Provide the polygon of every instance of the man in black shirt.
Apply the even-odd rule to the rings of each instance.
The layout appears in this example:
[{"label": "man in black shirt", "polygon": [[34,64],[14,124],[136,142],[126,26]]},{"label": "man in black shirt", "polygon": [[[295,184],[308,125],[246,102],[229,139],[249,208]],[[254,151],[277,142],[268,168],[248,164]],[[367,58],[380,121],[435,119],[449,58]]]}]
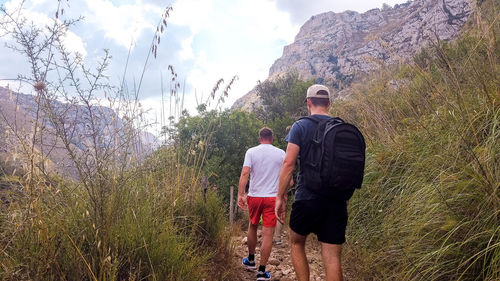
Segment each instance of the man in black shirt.
[{"label": "man in black shirt", "polygon": [[[341,265],[341,248],[345,240],[345,230],[347,223],[347,201],[332,201],[317,194],[308,189],[300,170],[299,169],[297,187],[290,220],[291,257],[299,281],[309,280],[309,267],[305,251],[306,238],[311,232],[316,234],[321,244],[323,262],[325,266],[327,281],[343,281]],[[279,187],[276,202],[276,215],[279,221],[283,222],[286,211],[286,201],[284,196],[293,173],[297,159],[305,159],[305,154],[309,149],[310,142],[316,130],[316,123],[308,119],[301,119],[294,123],[289,133],[285,139],[288,143],[285,158],[280,172]],[[309,113],[323,119],[329,119],[328,110],[330,103],[328,88],[322,85],[313,85],[308,88],[306,97]]]}]

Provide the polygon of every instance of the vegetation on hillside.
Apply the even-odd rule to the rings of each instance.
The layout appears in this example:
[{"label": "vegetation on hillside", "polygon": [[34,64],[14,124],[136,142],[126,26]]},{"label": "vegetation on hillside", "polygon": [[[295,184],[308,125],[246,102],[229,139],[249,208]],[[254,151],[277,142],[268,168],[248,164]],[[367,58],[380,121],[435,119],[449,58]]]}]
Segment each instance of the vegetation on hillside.
[{"label": "vegetation on hillside", "polygon": [[[180,142],[176,136],[173,141],[144,160],[135,148],[143,125],[142,112],[138,99],[140,84],[134,92],[128,92],[126,85],[112,86],[106,76],[111,57],[107,50],[95,68],[87,66],[80,55],[69,52],[64,45],[64,35],[77,21],[62,18],[64,7],[60,6],[50,26],[40,27],[23,18],[20,8],[11,14],[2,7],[0,28],[13,42],[11,49],[25,55],[32,73],[19,75],[19,80],[34,87],[36,91],[35,116],[29,132],[22,131],[0,111],[0,121],[10,137],[6,139],[9,145],[18,149],[17,161],[25,168],[9,173],[0,173],[0,280],[11,280],[229,280],[233,268],[230,260],[232,256],[226,212],[222,200],[216,192],[202,193],[199,171],[203,161],[188,165],[192,155],[183,153],[192,141]],[[62,178],[46,168],[47,156],[55,146],[65,150],[77,173],[75,178]],[[99,122],[105,119],[98,100],[104,96],[108,99],[109,105],[122,119],[123,126],[115,126],[115,122]],[[163,14],[150,51],[156,56],[160,37],[171,9],[167,8]],[[77,105],[84,124],[78,124],[67,113]],[[173,95],[177,99],[179,86],[172,66],[168,67],[172,73]],[[54,108],[53,99],[64,101],[66,110]],[[47,134],[56,135],[57,142],[47,143]],[[85,135],[75,132],[78,125],[85,127]],[[226,95],[214,89],[212,99]],[[208,136],[213,133],[214,127],[202,133]],[[207,149],[195,152],[203,158]],[[83,150],[74,143],[82,144]]]},{"label": "vegetation on hillside", "polygon": [[332,112],[359,126],[367,138],[368,156],[364,185],[351,200],[345,265],[358,275],[359,280],[500,280],[500,168],[499,164],[500,114],[500,41],[498,37],[500,30],[497,1],[485,1],[471,20],[473,26],[458,42],[449,43],[437,42],[414,57],[414,62],[395,71],[380,71],[367,82],[354,85],[354,93],[348,100],[334,103]]}]

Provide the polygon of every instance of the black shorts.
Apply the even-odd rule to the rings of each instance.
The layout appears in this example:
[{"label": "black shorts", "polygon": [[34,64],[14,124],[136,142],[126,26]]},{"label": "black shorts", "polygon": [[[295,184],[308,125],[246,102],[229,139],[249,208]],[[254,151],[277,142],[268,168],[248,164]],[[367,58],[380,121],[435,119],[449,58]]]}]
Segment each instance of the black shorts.
[{"label": "black shorts", "polygon": [[320,200],[301,200],[293,203],[290,220],[290,228],[296,233],[303,236],[310,234],[311,232],[316,234],[320,242],[331,244],[343,244],[345,241],[345,232],[348,218],[346,202],[335,202]]}]

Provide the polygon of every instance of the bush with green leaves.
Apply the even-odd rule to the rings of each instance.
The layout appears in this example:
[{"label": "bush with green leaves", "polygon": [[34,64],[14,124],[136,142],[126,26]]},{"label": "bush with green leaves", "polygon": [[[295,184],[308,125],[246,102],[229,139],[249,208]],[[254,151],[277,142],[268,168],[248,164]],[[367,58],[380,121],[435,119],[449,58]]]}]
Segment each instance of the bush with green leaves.
[{"label": "bush with green leaves", "polygon": [[239,110],[233,111],[226,110],[221,112],[216,110],[207,111],[201,110],[197,116],[187,116],[180,119],[176,126],[176,130],[178,133],[178,138],[176,142],[180,143],[181,150],[188,154],[198,155],[204,159],[194,158],[186,165],[192,165],[203,164],[200,167],[202,173],[208,178],[211,185],[216,185],[219,192],[225,197],[225,202],[229,202],[229,187],[233,186],[237,189],[242,166],[246,150],[259,144],[258,139],[258,130],[263,127],[263,123],[257,119],[254,114]]},{"label": "bush with green leaves", "polygon": [[258,118],[266,122],[284,117],[288,117],[292,119],[307,115],[307,107],[304,101],[306,92],[308,87],[313,84],[313,81],[301,81],[297,73],[287,73],[272,80],[267,80],[257,85],[256,91],[262,102],[262,107],[255,110]]}]

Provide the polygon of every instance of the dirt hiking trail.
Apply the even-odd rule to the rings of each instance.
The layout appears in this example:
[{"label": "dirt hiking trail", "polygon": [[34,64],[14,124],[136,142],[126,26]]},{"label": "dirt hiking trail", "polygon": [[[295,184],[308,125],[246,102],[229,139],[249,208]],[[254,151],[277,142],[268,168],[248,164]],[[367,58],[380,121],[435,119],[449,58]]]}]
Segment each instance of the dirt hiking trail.
[{"label": "dirt hiking trail", "polygon": [[[274,243],[266,270],[270,272],[271,276],[271,280],[278,281],[292,281],[296,280],[295,274],[290,256],[290,249],[288,235],[288,227],[284,226],[282,237],[282,244],[278,245]],[[306,244],[306,251],[310,268],[310,281],[320,281],[326,279],[323,267],[321,255],[321,245],[317,240],[315,235],[309,235]],[[235,248],[234,260],[237,265],[241,265],[241,269],[238,273],[234,280],[256,280],[256,270],[251,271],[244,268],[241,264],[242,258],[248,256],[248,250],[246,242],[246,237],[247,231],[241,231],[233,237]],[[262,240],[261,228],[258,229],[258,240],[255,258],[257,265],[260,259],[260,244]],[[345,280],[355,280],[348,277],[348,274],[344,273]]]}]

